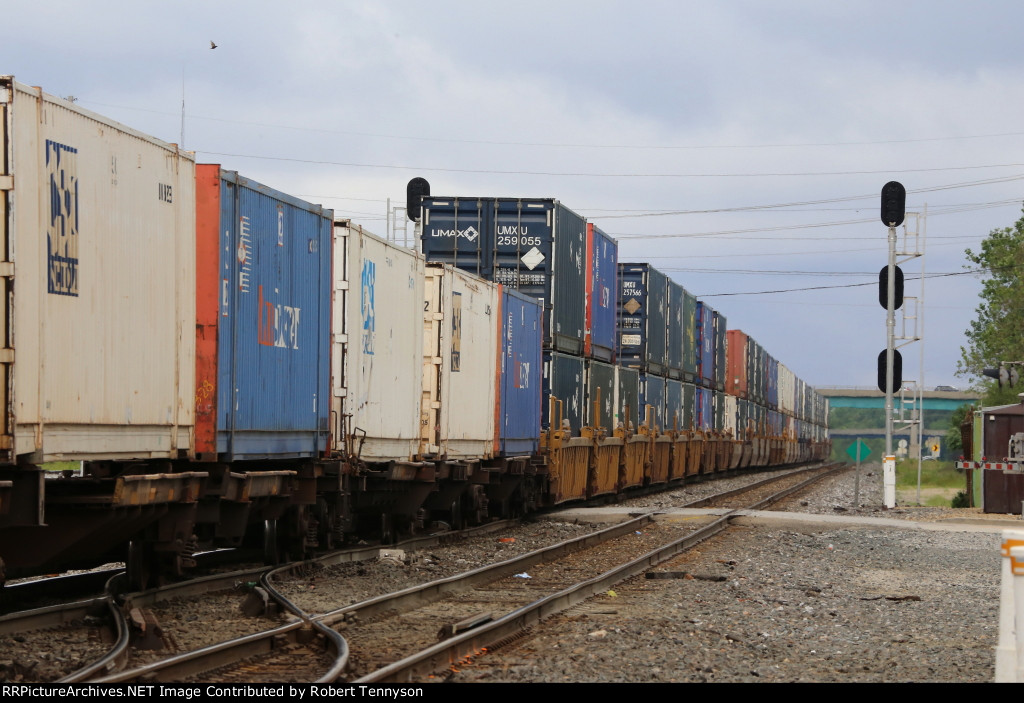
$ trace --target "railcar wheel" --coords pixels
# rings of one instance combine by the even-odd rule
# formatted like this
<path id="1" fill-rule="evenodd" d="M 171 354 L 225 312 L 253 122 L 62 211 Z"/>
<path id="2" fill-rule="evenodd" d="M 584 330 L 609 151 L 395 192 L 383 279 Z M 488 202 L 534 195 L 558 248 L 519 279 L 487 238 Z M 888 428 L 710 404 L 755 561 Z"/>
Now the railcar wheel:
<path id="1" fill-rule="evenodd" d="M 148 587 L 153 578 L 153 563 L 151 551 L 147 546 L 144 540 L 138 538 L 129 540 L 126 562 L 126 574 L 130 591 L 142 591 Z"/>
<path id="2" fill-rule="evenodd" d="M 322 497 L 318 497 L 316 505 L 317 535 L 317 539 L 320 549 L 330 551 L 334 549 L 335 545 L 334 534 L 335 536 L 335 521 L 333 512 L 329 507 L 326 499 Z"/>
<path id="3" fill-rule="evenodd" d="M 461 498 L 458 498 L 452 503 L 450 511 L 451 517 L 450 523 L 453 530 L 460 530 L 465 528 L 465 525 L 461 503 Z"/>
<path id="4" fill-rule="evenodd" d="M 269 519 L 264 521 L 263 544 L 263 555 L 264 563 L 268 565 L 276 565 L 280 563 L 281 556 L 278 535 L 278 525 L 276 519 Z"/>
<path id="5" fill-rule="evenodd" d="M 381 513 L 381 536 L 380 540 L 382 544 L 391 544 L 394 540 L 394 528 L 392 516 L 386 513 Z"/>

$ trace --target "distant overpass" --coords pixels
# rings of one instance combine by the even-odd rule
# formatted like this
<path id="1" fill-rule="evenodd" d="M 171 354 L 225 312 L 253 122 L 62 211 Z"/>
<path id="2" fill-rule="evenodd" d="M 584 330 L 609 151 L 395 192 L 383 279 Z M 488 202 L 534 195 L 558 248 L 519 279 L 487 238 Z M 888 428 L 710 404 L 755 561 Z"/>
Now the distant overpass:
<path id="1" fill-rule="evenodd" d="M 831 408 L 847 407 L 854 408 L 885 408 L 885 395 L 876 388 L 838 387 L 815 387 L 818 393 L 828 398 Z M 976 403 L 980 398 L 979 394 L 969 391 L 933 391 L 922 392 L 923 409 L 928 410 L 938 410 L 953 411 L 965 404 Z M 908 408 L 915 398 L 914 394 L 907 392 L 902 401 Z M 898 393 L 894 399 L 897 410 L 902 398 Z"/>
<path id="2" fill-rule="evenodd" d="M 884 423 L 885 395 L 875 388 L 823 388 L 817 387 L 816 391 L 829 399 L 830 409 L 843 408 L 877 409 L 880 413 L 870 413 L 877 417 L 880 426 L 871 428 L 829 429 L 830 436 L 835 444 L 841 448 L 859 438 L 863 439 L 884 438 L 886 434 Z M 978 393 L 959 391 L 932 391 L 922 392 L 922 402 L 924 410 L 951 413 L 962 405 L 976 403 L 980 397 Z M 911 435 L 911 426 L 896 420 L 893 429 L 893 436 L 897 441 L 908 440 L 904 447 L 909 447 L 909 456 L 917 456 L 916 429 Z M 894 407 L 898 415 L 902 404 L 903 416 L 909 418 L 911 410 L 916 403 L 916 398 L 909 390 L 901 397 L 898 393 L 894 398 Z M 932 438 L 939 438 L 940 453 L 945 453 L 945 436 L 949 428 L 945 425 L 938 427 L 925 427 L 922 434 L 926 444 Z M 942 422 L 942 420 L 929 416 L 928 422 Z M 898 456 L 905 450 L 895 449 Z M 933 451 L 932 456 L 939 455 Z"/>

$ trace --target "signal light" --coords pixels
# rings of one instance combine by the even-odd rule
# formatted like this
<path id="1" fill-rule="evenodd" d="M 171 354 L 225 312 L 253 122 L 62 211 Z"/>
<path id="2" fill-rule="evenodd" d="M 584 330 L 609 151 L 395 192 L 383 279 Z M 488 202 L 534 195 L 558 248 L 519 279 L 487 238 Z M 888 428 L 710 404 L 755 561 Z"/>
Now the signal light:
<path id="1" fill-rule="evenodd" d="M 902 386 L 902 355 L 898 350 L 894 350 L 893 355 L 893 394 Z M 887 353 L 884 349 L 878 356 L 877 371 L 877 386 L 882 393 L 886 392 L 886 361 Z"/>
<path id="2" fill-rule="evenodd" d="M 1016 365 L 1011 365 L 1008 367 L 1004 364 L 1000 364 L 999 368 L 988 368 L 983 370 L 982 375 L 993 378 L 998 381 L 999 388 L 1006 386 L 1013 387 L 1020 381 L 1020 373 Z"/>
<path id="3" fill-rule="evenodd" d="M 422 198 L 430 195 L 430 186 L 427 180 L 421 177 L 416 177 L 409 181 L 407 185 L 407 200 L 406 209 L 408 218 L 413 221 L 419 221 L 421 214 Z"/>
<path id="4" fill-rule="evenodd" d="M 899 266 L 895 266 L 894 309 L 898 309 L 903 305 L 904 291 L 904 274 Z M 883 308 L 888 309 L 888 266 L 884 266 L 880 271 L 879 276 L 879 302 Z"/>
<path id="5" fill-rule="evenodd" d="M 904 187 L 900 182 L 892 181 L 884 185 L 881 192 L 881 222 L 888 227 L 895 227 L 903 223 L 905 216 L 905 208 L 906 192 Z"/>

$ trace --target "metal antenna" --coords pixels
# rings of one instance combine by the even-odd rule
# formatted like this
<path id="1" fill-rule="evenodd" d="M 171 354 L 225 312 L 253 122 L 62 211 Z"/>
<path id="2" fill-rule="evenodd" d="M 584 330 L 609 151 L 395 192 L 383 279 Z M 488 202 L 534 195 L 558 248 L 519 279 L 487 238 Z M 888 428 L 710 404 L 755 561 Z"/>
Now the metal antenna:
<path id="1" fill-rule="evenodd" d="M 181 116 L 181 120 L 180 143 L 179 141 L 180 148 L 184 149 L 185 141 L 184 142 L 185 126 L 185 67 L 183 62 L 182 69 L 182 84 Z"/>

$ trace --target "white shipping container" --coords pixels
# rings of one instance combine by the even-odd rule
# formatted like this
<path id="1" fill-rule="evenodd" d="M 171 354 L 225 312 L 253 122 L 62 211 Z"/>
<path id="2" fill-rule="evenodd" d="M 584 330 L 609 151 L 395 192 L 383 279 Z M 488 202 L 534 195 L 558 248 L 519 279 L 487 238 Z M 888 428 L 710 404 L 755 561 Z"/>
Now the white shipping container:
<path id="1" fill-rule="evenodd" d="M 0 142 L 6 150 L 0 171 L 0 276 L 7 305 L 0 362 L 4 375 L 4 415 L 0 451 L 7 463 L 24 454 L 31 460 L 176 457 L 191 452 L 194 421 L 195 351 L 195 224 L 193 155 L 2 75 L 0 79 Z"/>
<path id="2" fill-rule="evenodd" d="M 736 396 L 726 394 L 722 394 L 716 397 L 722 398 L 724 403 L 723 428 L 724 431 L 731 434 L 734 438 L 738 437 L 737 427 L 738 417 L 738 400 Z"/>
<path id="3" fill-rule="evenodd" d="M 497 444 L 495 430 L 498 341 L 500 336 L 498 311 L 499 285 L 443 264 L 431 264 L 426 267 L 423 314 L 423 389 L 421 405 L 421 425 L 424 450 L 427 454 L 451 459 L 493 456 Z"/>
<path id="4" fill-rule="evenodd" d="M 420 455 L 420 401 L 422 390 L 422 371 L 424 284 L 424 259 L 419 253 L 393 244 L 345 221 L 335 222 L 332 383 L 333 387 L 332 414 L 337 422 L 335 432 L 350 431 L 349 450 L 368 462 L 413 461 Z"/>
<path id="5" fill-rule="evenodd" d="M 778 383 L 779 393 L 779 409 L 785 414 L 790 416 L 794 415 L 797 409 L 796 402 L 796 378 L 792 371 L 780 363 L 778 374 L 779 379 Z"/>

